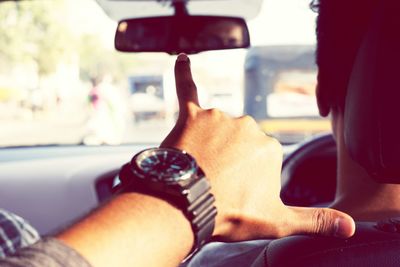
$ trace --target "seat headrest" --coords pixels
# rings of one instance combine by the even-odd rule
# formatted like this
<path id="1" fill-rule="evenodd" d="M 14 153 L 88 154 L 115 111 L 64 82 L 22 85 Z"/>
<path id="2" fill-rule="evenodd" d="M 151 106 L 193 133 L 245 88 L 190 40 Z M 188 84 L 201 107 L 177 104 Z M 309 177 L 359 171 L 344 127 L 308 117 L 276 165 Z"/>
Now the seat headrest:
<path id="1" fill-rule="evenodd" d="M 297 235 L 273 240 L 268 244 L 264 250 L 256 260 L 251 267 L 336 267 L 373 266 L 396 267 L 400 266 L 399 248 L 400 244 L 400 236 L 396 230 L 397 219 L 391 219 L 392 222 L 381 222 L 377 223 L 369 222 L 357 222 L 355 235 L 348 239 L 342 239 L 331 237 L 326 237 L 306 235 Z M 386 226 L 388 229 L 381 229 Z"/>
<path id="2" fill-rule="evenodd" d="M 400 183 L 400 15 L 400 0 L 381 0 L 372 18 L 369 27 L 359 49 L 353 68 L 347 91 L 344 116 L 344 134 L 346 146 L 351 157 L 368 171 L 375 180 L 382 183 Z"/>

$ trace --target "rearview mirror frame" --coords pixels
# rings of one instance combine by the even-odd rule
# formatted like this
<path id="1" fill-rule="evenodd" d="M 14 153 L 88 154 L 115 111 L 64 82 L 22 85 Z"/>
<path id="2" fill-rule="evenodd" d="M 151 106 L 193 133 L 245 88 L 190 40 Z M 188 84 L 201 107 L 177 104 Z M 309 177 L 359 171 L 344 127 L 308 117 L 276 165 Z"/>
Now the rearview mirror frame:
<path id="1" fill-rule="evenodd" d="M 213 16 L 198 16 L 187 15 L 183 16 L 170 16 L 152 17 L 128 19 L 120 21 L 117 28 L 115 36 L 115 49 L 122 52 L 164 52 L 172 55 L 181 53 L 194 54 L 205 51 L 244 48 L 250 47 L 250 39 L 248 27 L 244 19 L 237 17 Z"/>

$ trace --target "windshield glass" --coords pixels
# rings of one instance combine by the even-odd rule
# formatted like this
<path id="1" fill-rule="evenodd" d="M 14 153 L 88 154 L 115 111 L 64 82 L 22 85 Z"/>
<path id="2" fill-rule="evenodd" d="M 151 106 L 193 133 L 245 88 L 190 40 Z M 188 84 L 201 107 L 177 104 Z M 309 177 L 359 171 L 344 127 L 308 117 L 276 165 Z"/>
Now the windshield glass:
<path id="1" fill-rule="evenodd" d="M 0 146 L 20 146 L 80 144 L 91 145 L 115 145 L 127 143 L 159 143 L 166 135 L 174 124 L 178 112 L 174 84 L 173 68 L 175 57 L 160 53 L 125 54 L 114 51 L 113 42 L 117 23 L 109 18 L 94 0 L 55 0 L 51 1 L 11 1 L 0 4 Z M 298 142 L 314 134 L 329 131 L 329 123 L 319 117 L 315 101 L 316 68 L 314 64 L 314 28 L 315 14 L 308 9 L 309 0 L 268 0 L 263 6 L 259 16 L 249 22 L 250 33 L 253 47 L 248 49 L 206 52 L 191 56 L 192 70 L 198 89 L 200 101 L 204 108 L 216 107 L 233 116 L 249 114 L 257 120 L 263 130 L 275 136 L 285 143 Z"/>

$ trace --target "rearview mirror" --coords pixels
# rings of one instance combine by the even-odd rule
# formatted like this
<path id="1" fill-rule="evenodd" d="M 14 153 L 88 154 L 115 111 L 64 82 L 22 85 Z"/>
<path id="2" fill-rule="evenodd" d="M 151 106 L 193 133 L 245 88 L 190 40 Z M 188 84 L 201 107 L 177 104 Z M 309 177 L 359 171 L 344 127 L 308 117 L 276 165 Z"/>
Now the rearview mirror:
<path id="1" fill-rule="evenodd" d="M 115 36 L 115 47 L 118 51 L 127 52 L 165 52 L 171 54 L 177 54 L 183 52 L 188 54 L 192 54 L 204 51 L 215 50 L 241 48 L 245 48 L 250 46 L 250 40 L 248 28 L 244 19 L 235 17 L 201 16 L 191 16 L 169 16 L 132 19 L 120 21 Z"/>

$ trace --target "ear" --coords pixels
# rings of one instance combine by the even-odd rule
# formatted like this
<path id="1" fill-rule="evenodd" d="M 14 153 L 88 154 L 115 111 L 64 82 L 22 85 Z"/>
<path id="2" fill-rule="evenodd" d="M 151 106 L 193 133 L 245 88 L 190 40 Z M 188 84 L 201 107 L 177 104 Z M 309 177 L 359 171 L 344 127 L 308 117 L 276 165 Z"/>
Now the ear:
<path id="1" fill-rule="evenodd" d="M 317 85 L 316 92 L 316 98 L 319 110 L 320 115 L 323 117 L 325 117 L 329 115 L 330 111 L 330 107 L 327 100 L 326 99 L 326 95 L 322 92 L 321 88 L 318 83 Z"/>

